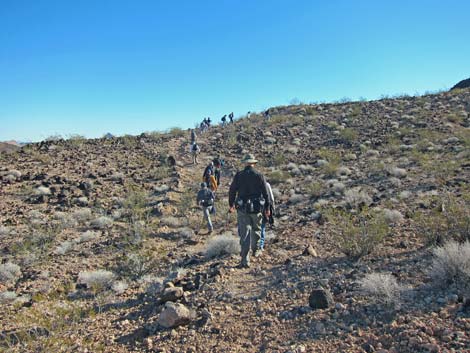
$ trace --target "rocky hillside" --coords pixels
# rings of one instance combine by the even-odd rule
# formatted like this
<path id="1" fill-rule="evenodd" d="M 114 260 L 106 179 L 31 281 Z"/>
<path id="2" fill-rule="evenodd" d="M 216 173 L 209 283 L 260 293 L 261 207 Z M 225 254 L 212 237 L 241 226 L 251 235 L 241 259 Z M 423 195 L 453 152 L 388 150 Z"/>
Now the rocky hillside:
<path id="1" fill-rule="evenodd" d="M 0 154 L 0 253 L 1 350 L 14 352 L 462 352 L 470 348 L 470 263 L 470 245 L 461 242 L 469 238 L 470 222 L 470 90 L 456 90 L 436 95 L 333 104 L 301 105 L 271 108 L 269 121 L 256 113 L 225 127 L 214 127 L 198 136 L 203 151 L 198 166 L 190 163 L 187 132 L 175 129 L 165 134 L 156 133 L 91 140 L 76 138 L 29 145 L 14 153 Z M 261 257 L 252 259 L 251 269 L 236 269 L 239 260 L 235 216 L 227 214 L 227 190 L 233 174 L 241 167 L 239 160 L 247 151 L 257 155 L 260 169 L 272 184 L 277 204 L 275 227 L 268 229 L 266 249 Z M 214 235 L 208 235 L 194 200 L 205 165 L 217 155 L 225 159 L 221 186 L 217 193 Z M 169 155 L 177 161 L 173 167 L 167 163 Z"/>

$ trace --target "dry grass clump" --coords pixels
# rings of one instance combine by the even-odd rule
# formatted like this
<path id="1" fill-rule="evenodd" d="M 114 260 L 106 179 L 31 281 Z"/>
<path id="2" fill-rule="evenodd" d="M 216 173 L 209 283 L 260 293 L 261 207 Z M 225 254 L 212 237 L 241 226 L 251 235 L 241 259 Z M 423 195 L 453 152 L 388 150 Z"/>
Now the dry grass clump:
<path id="1" fill-rule="evenodd" d="M 9 283 L 14 282 L 21 277 L 22 273 L 21 272 L 21 268 L 17 264 L 10 262 L 6 262 L 8 263 L 0 264 L 0 283 Z"/>
<path id="2" fill-rule="evenodd" d="M 9 291 L 3 291 L 5 292 L 0 292 L 0 304 L 5 304 L 10 303 L 16 300 L 18 297 L 16 293 L 17 292 Z"/>
<path id="3" fill-rule="evenodd" d="M 74 240 L 75 243 L 82 243 L 90 241 L 96 239 L 100 236 L 100 233 L 93 231 L 89 230 L 81 234 L 80 235 L 77 239 Z"/>
<path id="4" fill-rule="evenodd" d="M 54 251 L 54 254 L 59 255 L 64 255 L 71 251 L 72 250 L 73 244 L 71 241 L 63 241 L 59 246 L 58 245 Z"/>
<path id="5" fill-rule="evenodd" d="M 345 191 L 344 195 L 344 199 L 348 207 L 353 208 L 358 208 L 370 206 L 372 203 L 372 199 L 368 194 L 366 191 L 359 187 L 357 187 L 352 189 Z"/>
<path id="6" fill-rule="evenodd" d="M 352 214 L 348 212 L 333 209 L 324 212 L 331 226 L 333 244 L 342 252 L 347 256 L 355 260 L 371 253 L 383 240 L 389 234 L 389 227 L 384 218 L 383 213 L 379 212 L 371 212 L 364 210 L 357 214 Z"/>
<path id="7" fill-rule="evenodd" d="M 390 304 L 395 305 L 399 304 L 401 294 L 404 288 L 403 286 L 399 284 L 394 276 L 388 273 L 378 273 L 374 272 L 366 275 L 365 277 L 358 282 L 361 288 L 362 292 L 373 299 L 374 301 L 385 304 Z"/>
<path id="8" fill-rule="evenodd" d="M 182 223 L 182 220 L 179 218 L 171 216 L 167 216 L 160 219 L 160 224 L 166 226 L 173 228 L 176 228 L 181 227 Z"/>
<path id="9" fill-rule="evenodd" d="M 90 289 L 95 292 L 103 291 L 111 288 L 115 278 L 115 274 L 109 271 L 103 270 L 98 270 L 94 271 L 84 271 L 79 273 L 78 278 L 78 283 L 84 284 Z"/>
<path id="10" fill-rule="evenodd" d="M 452 284 L 456 285 L 460 289 L 466 290 L 470 289 L 470 242 L 459 243 L 453 240 L 450 240 L 441 247 L 439 247 L 433 250 L 433 262 L 429 272 L 431 277 L 435 283 L 444 286 Z"/>
<path id="11" fill-rule="evenodd" d="M 403 215 L 400 211 L 396 210 L 384 209 L 383 212 L 384 217 L 388 224 L 393 225 L 399 224 L 400 223 L 404 220 L 404 216 Z"/>
<path id="12" fill-rule="evenodd" d="M 227 255 L 236 254 L 240 252 L 240 248 L 239 239 L 235 237 L 230 233 L 225 233 L 220 235 L 210 238 L 207 242 L 205 251 L 204 251 L 206 258 L 213 258 L 222 256 Z"/>
<path id="13" fill-rule="evenodd" d="M 112 226 L 114 221 L 113 220 L 112 218 L 105 216 L 101 216 L 97 218 L 90 222 L 90 226 L 96 229 L 104 229 Z"/>
<path id="14" fill-rule="evenodd" d="M 72 214 L 72 217 L 80 223 L 86 222 L 92 218 L 92 210 L 89 208 L 83 208 L 75 210 Z"/>
<path id="15" fill-rule="evenodd" d="M 42 186 L 40 186 L 36 188 L 34 194 L 40 196 L 44 196 L 51 195 L 51 191 L 48 187 Z"/>

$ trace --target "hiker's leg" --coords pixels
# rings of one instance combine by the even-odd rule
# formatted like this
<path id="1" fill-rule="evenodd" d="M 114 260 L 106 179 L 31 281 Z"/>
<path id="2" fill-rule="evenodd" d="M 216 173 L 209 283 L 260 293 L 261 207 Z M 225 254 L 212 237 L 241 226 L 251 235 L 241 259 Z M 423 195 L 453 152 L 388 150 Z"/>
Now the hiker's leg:
<path id="1" fill-rule="evenodd" d="M 251 238 L 251 250 L 254 252 L 258 249 L 260 241 L 261 233 L 261 228 L 262 220 L 263 218 L 261 213 L 257 213 L 259 214 L 250 214 L 250 219 L 252 227 Z"/>
<path id="2" fill-rule="evenodd" d="M 210 216 L 210 213 L 211 207 L 204 207 L 203 209 L 204 217 L 205 221 L 206 220 L 209 233 L 210 232 L 212 232 L 213 228 Z"/>
<path id="3" fill-rule="evenodd" d="M 238 228 L 240 240 L 241 251 L 240 256 L 241 254 L 241 264 L 244 265 L 249 264 L 249 257 L 250 243 L 251 223 L 250 216 L 242 211 L 238 211 Z"/>
<path id="4" fill-rule="evenodd" d="M 259 247 L 262 251 L 264 248 L 265 238 L 266 226 L 266 222 L 264 218 L 263 219 L 261 226 L 260 240 L 259 245 Z"/>

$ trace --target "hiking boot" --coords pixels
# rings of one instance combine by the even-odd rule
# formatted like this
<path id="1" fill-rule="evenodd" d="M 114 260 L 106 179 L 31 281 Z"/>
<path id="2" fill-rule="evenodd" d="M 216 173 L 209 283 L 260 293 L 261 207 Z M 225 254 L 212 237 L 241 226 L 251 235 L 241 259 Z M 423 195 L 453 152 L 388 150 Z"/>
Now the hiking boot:
<path id="1" fill-rule="evenodd" d="M 250 264 L 248 263 L 241 263 L 236 267 L 239 269 L 245 269 L 250 268 Z"/>

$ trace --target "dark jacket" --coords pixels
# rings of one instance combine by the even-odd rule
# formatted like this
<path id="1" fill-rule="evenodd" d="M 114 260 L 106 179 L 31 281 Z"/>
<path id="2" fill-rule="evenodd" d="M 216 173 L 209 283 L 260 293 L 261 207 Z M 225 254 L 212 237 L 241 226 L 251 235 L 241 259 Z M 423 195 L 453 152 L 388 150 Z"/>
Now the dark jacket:
<path id="1" fill-rule="evenodd" d="M 213 193 L 210 189 L 206 188 L 199 190 L 198 194 L 197 195 L 197 203 L 200 204 L 201 204 L 201 202 L 205 203 L 202 205 L 206 207 L 213 204 L 215 198 Z"/>
<path id="2" fill-rule="evenodd" d="M 230 207 L 234 206 L 237 198 L 245 202 L 249 199 L 253 199 L 263 197 L 265 201 L 265 209 L 269 209 L 269 199 L 264 176 L 253 168 L 252 166 L 247 166 L 245 169 L 237 173 L 234 178 L 230 187 L 229 194 L 229 203 Z"/>

